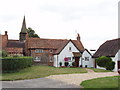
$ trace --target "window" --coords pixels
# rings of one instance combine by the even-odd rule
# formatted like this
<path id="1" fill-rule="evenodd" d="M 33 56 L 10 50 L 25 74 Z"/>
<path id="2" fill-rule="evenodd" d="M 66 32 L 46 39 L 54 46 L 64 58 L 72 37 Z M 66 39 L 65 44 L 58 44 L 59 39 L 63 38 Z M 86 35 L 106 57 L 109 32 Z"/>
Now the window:
<path id="1" fill-rule="evenodd" d="M 35 57 L 35 60 L 33 61 L 41 61 L 41 57 L 39 56 L 40 57 Z"/>
<path id="2" fill-rule="evenodd" d="M 84 58 L 81 59 L 84 60 Z"/>
<path id="3" fill-rule="evenodd" d="M 54 57 L 50 56 L 50 62 L 53 62 L 53 58 Z"/>
<path id="4" fill-rule="evenodd" d="M 36 48 L 35 53 L 43 53 L 43 50 L 41 49 L 37 49 Z"/>
<path id="5" fill-rule="evenodd" d="M 85 61 L 89 61 L 89 57 L 85 57 Z"/>
<path id="6" fill-rule="evenodd" d="M 54 53 L 53 52 L 52 48 L 50 51 L 49 49 L 50 53 Z"/>
<path id="7" fill-rule="evenodd" d="M 69 51 L 71 51 L 71 47 L 69 47 Z"/>

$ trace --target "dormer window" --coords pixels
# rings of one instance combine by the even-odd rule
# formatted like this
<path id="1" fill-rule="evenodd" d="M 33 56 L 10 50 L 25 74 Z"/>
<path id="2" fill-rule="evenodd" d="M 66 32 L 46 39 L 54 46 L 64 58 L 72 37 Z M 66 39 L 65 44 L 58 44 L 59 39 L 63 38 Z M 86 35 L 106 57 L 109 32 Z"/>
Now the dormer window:
<path id="1" fill-rule="evenodd" d="M 53 53 L 53 50 L 52 49 L 48 50 L 51 52 L 49 53 Z"/>

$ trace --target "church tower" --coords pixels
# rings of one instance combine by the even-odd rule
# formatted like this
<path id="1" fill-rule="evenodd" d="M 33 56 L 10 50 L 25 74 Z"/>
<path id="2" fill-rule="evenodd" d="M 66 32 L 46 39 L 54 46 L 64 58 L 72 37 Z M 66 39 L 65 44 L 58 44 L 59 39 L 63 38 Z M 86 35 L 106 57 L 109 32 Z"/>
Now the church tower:
<path id="1" fill-rule="evenodd" d="M 26 24 L 25 17 L 24 15 L 22 26 L 19 39 L 22 43 L 23 42 L 26 40 L 27 31 Z"/>

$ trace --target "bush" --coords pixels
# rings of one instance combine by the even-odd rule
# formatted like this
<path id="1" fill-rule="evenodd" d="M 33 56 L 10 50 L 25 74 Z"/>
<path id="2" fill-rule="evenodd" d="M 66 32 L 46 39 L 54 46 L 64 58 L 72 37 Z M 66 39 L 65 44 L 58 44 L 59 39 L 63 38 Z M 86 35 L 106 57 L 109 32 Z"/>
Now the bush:
<path id="1" fill-rule="evenodd" d="M 72 66 L 76 66 L 76 62 L 72 62 Z"/>
<path id="2" fill-rule="evenodd" d="M 106 68 L 106 70 L 113 70 L 115 65 L 115 64 L 110 57 L 102 56 L 96 59 L 96 61 L 98 66 Z"/>
<path id="3" fill-rule="evenodd" d="M 2 71 L 5 72 L 19 71 L 19 70 L 24 68 L 29 67 L 32 65 L 33 58 L 31 57 L 4 57 L 6 58 L 2 58 Z"/>
<path id="4" fill-rule="evenodd" d="M 115 66 L 115 62 L 111 61 L 111 63 L 110 61 L 106 67 L 106 70 L 113 70 Z"/>
<path id="5" fill-rule="evenodd" d="M 5 57 L 9 56 L 7 55 L 9 54 L 5 51 L 4 50 L 0 51 L 0 56 Z"/>
<path id="6" fill-rule="evenodd" d="M 67 67 L 69 63 L 67 62 L 64 63 L 66 67 Z"/>
<path id="7" fill-rule="evenodd" d="M 60 68 L 62 66 L 62 62 L 59 62 Z"/>

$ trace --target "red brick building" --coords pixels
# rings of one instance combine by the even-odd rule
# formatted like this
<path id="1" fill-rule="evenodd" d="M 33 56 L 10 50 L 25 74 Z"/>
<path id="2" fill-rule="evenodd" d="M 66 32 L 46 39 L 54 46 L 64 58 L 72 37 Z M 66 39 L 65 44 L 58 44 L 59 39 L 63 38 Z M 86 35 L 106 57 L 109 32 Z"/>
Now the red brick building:
<path id="1" fill-rule="evenodd" d="M 25 17 L 24 17 L 22 25 L 21 31 L 19 35 L 20 35 L 19 40 L 9 40 L 8 37 L 7 31 L 5 31 L 5 35 L 2 35 L 2 49 L 7 51 L 10 56 L 18 55 L 21 56 L 30 56 L 34 57 L 34 61 L 37 62 L 42 63 L 40 64 L 45 64 L 53 66 L 54 58 L 53 56 L 59 54 L 65 47 L 69 42 L 72 42 L 74 45 L 79 51 L 81 53 L 85 50 L 80 40 L 80 37 L 78 33 L 77 40 L 73 40 L 61 39 L 50 39 L 36 38 L 32 38 L 28 37 L 28 35 L 26 26 Z"/>

